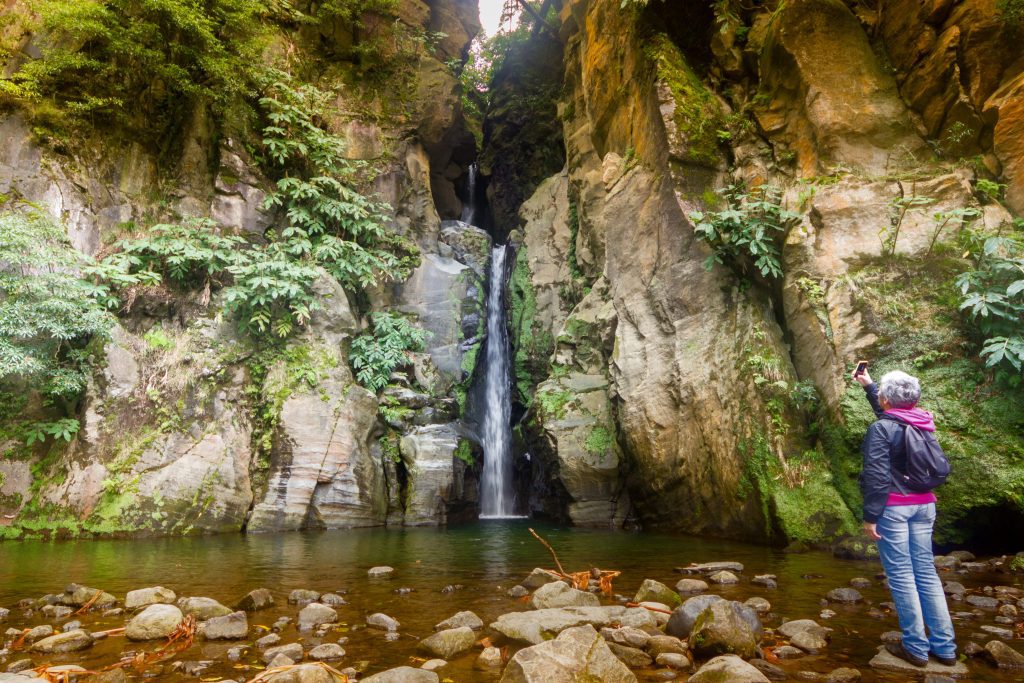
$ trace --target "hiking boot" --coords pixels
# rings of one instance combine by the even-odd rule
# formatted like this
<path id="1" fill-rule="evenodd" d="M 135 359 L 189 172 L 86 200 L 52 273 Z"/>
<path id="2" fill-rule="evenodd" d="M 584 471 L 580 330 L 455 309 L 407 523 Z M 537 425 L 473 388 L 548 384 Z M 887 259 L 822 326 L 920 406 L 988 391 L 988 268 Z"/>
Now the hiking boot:
<path id="1" fill-rule="evenodd" d="M 884 644 L 885 650 L 894 656 L 907 662 L 916 667 L 922 668 L 928 665 L 928 660 L 914 655 L 906 651 L 901 643 L 896 643 L 888 642 Z"/>
<path id="2" fill-rule="evenodd" d="M 933 652 L 930 652 L 930 656 L 936 660 L 939 664 L 946 666 L 951 667 L 956 665 L 958 660 L 956 656 L 948 657 L 942 657 L 938 655 Z"/>

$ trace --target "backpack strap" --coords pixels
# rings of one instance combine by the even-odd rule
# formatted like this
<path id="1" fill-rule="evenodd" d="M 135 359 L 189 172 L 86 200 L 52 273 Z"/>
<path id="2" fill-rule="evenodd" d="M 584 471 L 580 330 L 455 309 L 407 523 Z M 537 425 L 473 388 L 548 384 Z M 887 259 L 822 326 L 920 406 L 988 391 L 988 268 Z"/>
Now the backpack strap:
<path id="1" fill-rule="evenodd" d="M 884 414 L 877 419 L 894 422 L 903 429 L 896 428 L 890 440 L 890 482 L 899 494 L 907 495 L 911 493 L 894 473 L 900 473 L 892 466 L 892 454 L 896 445 L 899 440 L 905 440 L 907 428 L 911 427 L 910 423 L 893 415 Z"/>

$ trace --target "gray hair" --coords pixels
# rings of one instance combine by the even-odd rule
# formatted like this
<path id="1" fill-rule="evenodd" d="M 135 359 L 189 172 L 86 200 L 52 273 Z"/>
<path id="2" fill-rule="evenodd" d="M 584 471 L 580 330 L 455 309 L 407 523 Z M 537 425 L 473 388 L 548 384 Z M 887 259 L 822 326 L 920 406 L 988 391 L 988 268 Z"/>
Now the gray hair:
<path id="1" fill-rule="evenodd" d="M 879 398 L 885 400 L 892 408 L 913 408 L 919 400 L 921 395 L 920 383 L 918 379 L 902 371 L 891 371 L 882 376 L 879 383 Z"/>

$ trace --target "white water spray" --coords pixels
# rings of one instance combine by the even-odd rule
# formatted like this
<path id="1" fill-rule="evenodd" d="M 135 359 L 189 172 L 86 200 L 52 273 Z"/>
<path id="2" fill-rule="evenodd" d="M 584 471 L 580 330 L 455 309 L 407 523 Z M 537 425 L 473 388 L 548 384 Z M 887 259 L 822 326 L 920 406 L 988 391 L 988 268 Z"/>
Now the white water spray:
<path id="1" fill-rule="evenodd" d="M 489 291 L 487 305 L 487 334 L 484 385 L 484 414 L 482 422 L 482 444 L 484 452 L 484 462 L 481 487 L 481 518 L 502 518 L 515 516 L 512 475 L 511 420 L 511 400 L 509 380 L 509 346 L 505 322 L 504 304 L 506 244 L 492 248 Z"/>

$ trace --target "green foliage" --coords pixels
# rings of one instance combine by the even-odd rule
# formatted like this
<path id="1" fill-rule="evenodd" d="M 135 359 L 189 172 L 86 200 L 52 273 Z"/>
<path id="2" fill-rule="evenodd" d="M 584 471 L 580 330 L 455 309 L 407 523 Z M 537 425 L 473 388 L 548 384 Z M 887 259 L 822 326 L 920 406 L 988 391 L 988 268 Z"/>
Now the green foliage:
<path id="1" fill-rule="evenodd" d="M 986 337 L 981 352 L 987 367 L 999 367 L 1013 385 L 1020 384 L 1024 371 L 1024 240 L 1014 235 L 989 234 L 981 230 L 966 230 L 964 235 L 965 246 L 973 267 L 957 277 L 956 282 L 964 298 L 959 308 L 966 311 Z"/>
<path id="2" fill-rule="evenodd" d="M 392 371 L 408 361 L 407 352 L 422 350 L 427 332 L 416 327 L 406 318 L 398 314 L 390 312 L 379 312 L 372 315 L 372 330 L 353 339 L 349 356 L 358 381 L 364 386 L 374 392 L 378 391 L 388 383 Z"/>
<path id="3" fill-rule="evenodd" d="M 542 420 L 550 418 L 557 419 L 561 419 L 565 417 L 566 406 L 573 400 L 573 392 L 566 390 L 540 390 L 535 394 L 534 398 L 539 409 L 540 415 Z"/>
<path id="4" fill-rule="evenodd" d="M 161 351 L 167 351 L 173 349 L 175 345 L 174 341 L 161 327 L 154 327 L 146 332 L 143 336 L 143 339 L 149 348 Z"/>
<path id="5" fill-rule="evenodd" d="M 471 467 L 475 464 L 470 443 L 464 439 L 460 439 L 458 446 L 453 455 L 467 465 Z"/>
<path id="6" fill-rule="evenodd" d="M 613 433 L 604 426 L 596 426 L 591 430 L 586 439 L 584 445 L 585 450 L 592 455 L 602 458 L 610 452 L 615 442 Z"/>
<path id="7" fill-rule="evenodd" d="M 689 217 L 695 224 L 695 236 L 711 245 L 712 253 L 705 262 L 705 268 L 710 269 L 714 263 L 728 263 L 742 275 L 748 274 L 750 260 L 763 277 L 776 278 L 782 276 L 782 264 L 778 243 L 789 227 L 799 219 L 799 214 L 785 210 L 780 203 L 782 195 L 780 189 L 770 186 L 761 186 L 748 193 L 743 185 L 735 184 L 718 191 L 728 201 L 728 208 L 722 211 L 690 212 Z"/>
<path id="8" fill-rule="evenodd" d="M 68 241 L 62 228 L 40 214 L 13 212 L 0 213 L 0 366 L 0 382 L 29 381 L 42 386 L 43 394 L 68 401 L 74 400 L 84 388 L 92 361 L 87 345 L 92 339 L 105 339 L 115 321 L 107 306 L 114 301 L 108 286 L 82 277 L 79 273 L 90 272 L 96 265 L 91 259 L 76 251 Z"/>
<path id="9" fill-rule="evenodd" d="M 4 90 L 27 102 L 50 107 L 71 120 L 95 123 L 98 118 L 115 122 L 136 133 L 163 144 L 165 134 L 180 124 L 186 111 L 199 100 L 222 107 L 237 96 L 250 94 L 255 73 L 261 68 L 260 56 L 265 40 L 266 3 L 251 0 L 32 0 L 30 6 L 39 16 L 40 37 L 35 42 L 43 56 L 26 61 L 9 79 L 0 80 Z"/>
<path id="10" fill-rule="evenodd" d="M 190 219 L 180 224 L 163 224 L 152 226 L 143 237 L 121 240 L 114 245 L 120 250 L 106 259 L 107 263 L 116 265 L 127 272 L 152 275 L 153 281 L 169 282 L 187 288 L 222 286 L 227 269 L 236 261 L 238 252 L 246 243 L 245 238 L 235 235 L 220 235 L 216 223 L 209 219 Z"/>
<path id="11" fill-rule="evenodd" d="M 1006 24 L 1012 26 L 1019 25 L 1024 17 L 1024 0 L 996 0 L 996 10 L 1001 20 Z"/>
<path id="12" fill-rule="evenodd" d="M 279 207 L 283 212 L 288 224 L 279 232 L 285 251 L 295 258 L 311 258 L 330 272 L 342 285 L 351 290 L 374 285 L 379 279 L 403 279 L 418 263 L 418 254 L 414 245 L 388 230 L 386 213 L 391 207 L 364 196 L 355 188 L 365 163 L 345 159 L 343 139 L 327 131 L 320 123 L 329 99 L 328 94 L 306 84 L 294 89 L 286 79 L 271 84 L 265 97 L 260 100 L 270 122 L 263 130 L 263 141 L 267 154 L 283 175 L 266 201 L 267 207 Z"/>
<path id="13" fill-rule="evenodd" d="M 922 211 L 924 207 L 935 202 L 934 198 L 910 195 L 897 197 L 889 201 L 890 224 L 882 227 L 878 233 L 883 252 L 891 256 L 895 253 L 897 242 L 902 224 L 908 213 Z"/>
<path id="14" fill-rule="evenodd" d="M 998 201 L 1001 197 L 1007 185 L 984 179 L 979 179 L 976 183 L 976 190 L 992 201 Z"/>
<path id="15" fill-rule="evenodd" d="M 25 427 L 24 436 L 26 445 L 31 446 L 37 442 L 42 443 L 49 437 L 69 443 L 80 428 L 80 424 L 77 419 L 69 418 L 63 418 L 59 420 L 48 422 L 32 422 Z"/>
<path id="16" fill-rule="evenodd" d="M 951 222 L 959 227 L 960 232 L 971 223 L 982 215 L 981 210 L 975 207 L 960 207 L 952 210 L 936 212 L 932 217 L 936 227 L 930 240 L 926 254 L 932 253 L 935 245 L 943 229 Z"/>

